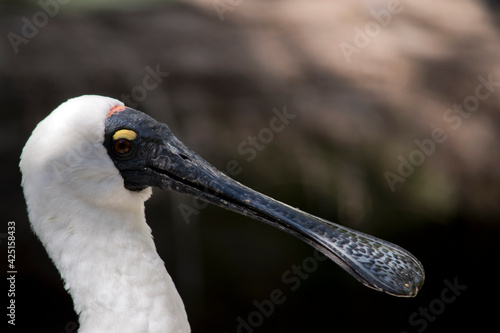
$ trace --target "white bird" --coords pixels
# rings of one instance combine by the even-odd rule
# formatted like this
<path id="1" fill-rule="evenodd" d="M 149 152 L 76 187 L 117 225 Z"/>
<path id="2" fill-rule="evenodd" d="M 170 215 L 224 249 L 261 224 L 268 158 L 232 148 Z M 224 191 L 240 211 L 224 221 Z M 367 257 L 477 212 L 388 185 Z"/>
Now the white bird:
<path id="1" fill-rule="evenodd" d="M 151 186 L 181 192 L 267 223 L 290 233 L 316 248 L 338 264 L 366 286 L 397 296 L 414 297 L 424 282 L 424 270 L 419 261 L 407 251 L 393 244 L 333 223 L 298 210 L 252 190 L 224 175 L 180 142 L 165 125 L 115 99 L 99 96 L 87 95 L 67 100 L 38 124 L 24 147 L 21 157 L 22 184 L 32 228 L 43 244 L 62 277 L 66 288 L 73 298 L 75 310 L 79 317 L 79 333 L 117 332 L 150 333 L 189 332 L 190 328 L 182 301 L 155 248 L 150 229 L 145 220 L 144 203 L 152 193 Z"/>

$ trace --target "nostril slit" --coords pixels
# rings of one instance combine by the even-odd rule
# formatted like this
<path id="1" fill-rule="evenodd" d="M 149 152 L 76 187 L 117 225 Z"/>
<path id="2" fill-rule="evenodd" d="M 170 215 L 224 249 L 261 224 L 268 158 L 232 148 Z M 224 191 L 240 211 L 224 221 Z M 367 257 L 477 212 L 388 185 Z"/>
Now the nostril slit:
<path id="1" fill-rule="evenodd" d="M 179 156 L 185 160 L 190 160 L 189 157 L 185 156 L 187 155 L 182 154 L 178 154 Z"/>

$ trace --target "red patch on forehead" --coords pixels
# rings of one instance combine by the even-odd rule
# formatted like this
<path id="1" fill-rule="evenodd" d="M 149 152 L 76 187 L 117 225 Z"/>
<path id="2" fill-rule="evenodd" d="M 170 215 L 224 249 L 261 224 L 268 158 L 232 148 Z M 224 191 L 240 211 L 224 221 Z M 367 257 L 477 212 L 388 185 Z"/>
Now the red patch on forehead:
<path id="1" fill-rule="evenodd" d="M 112 107 L 106 117 L 112 116 L 111 115 L 122 111 L 125 110 L 126 107 L 122 105 L 117 105 L 113 107 Z"/>

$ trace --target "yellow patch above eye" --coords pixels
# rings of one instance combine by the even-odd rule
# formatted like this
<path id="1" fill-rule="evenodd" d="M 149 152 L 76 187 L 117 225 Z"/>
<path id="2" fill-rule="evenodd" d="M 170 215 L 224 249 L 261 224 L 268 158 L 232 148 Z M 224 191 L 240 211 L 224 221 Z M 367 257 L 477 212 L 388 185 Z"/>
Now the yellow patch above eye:
<path id="1" fill-rule="evenodd" d="M 134 131 L 125 129 L 121 129 L 123 130 L 119 130 L 113 134 L 113 140 L 117 140 L 122 139 L 132 140 L 136 139 L 137 135 Z"/>

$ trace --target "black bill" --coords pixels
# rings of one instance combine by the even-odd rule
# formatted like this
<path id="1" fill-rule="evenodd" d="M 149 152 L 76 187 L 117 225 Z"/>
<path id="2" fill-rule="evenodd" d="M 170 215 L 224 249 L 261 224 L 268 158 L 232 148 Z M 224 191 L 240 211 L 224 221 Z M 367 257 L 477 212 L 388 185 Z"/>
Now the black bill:
<path id="1" fill-rule="evenodd" d="M 219 171 L 182 143 L 172 134 L 166 125 L 160 123 L 143 113 L 126 107 L 125 110 L 110 115 L 106 121 L 106 132 L 104 144 L 110 156 L 124 178 L 125 187 L 133 191 L 139 191 L 151 186 L 156 186 L 166 190 L 172 190 L 194 196 L 208 202 L 264 222 L 293 235 L 309 244 L 329 257 L 366 286 L 395 296 L 414 297 L 424 283 L 424 270 L 421 264 L 411 253 L 396 245 L 369 235 L 347 228 L 296 209 L 257 192 L 235 181 Z"/>

